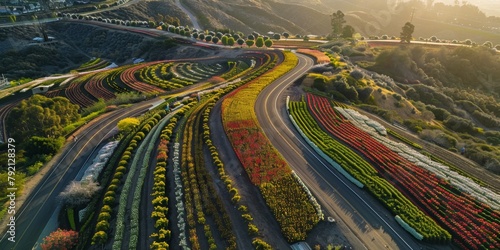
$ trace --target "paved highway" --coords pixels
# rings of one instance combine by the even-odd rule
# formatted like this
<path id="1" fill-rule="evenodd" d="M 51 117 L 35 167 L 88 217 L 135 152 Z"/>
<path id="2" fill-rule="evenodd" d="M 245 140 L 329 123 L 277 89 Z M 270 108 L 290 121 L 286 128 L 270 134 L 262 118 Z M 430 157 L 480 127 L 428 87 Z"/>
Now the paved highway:
<path id="1" fill-rule="evenodd" d="M 311 59 L 303 55 L 298 55 L 299 62 L 297 67 L 265 89 L 258 97 L 256 109 L 257 117 L 262 128 L 275 147 L 279 150 L 293 169 L 303 180 L 319 200 L 322 206 L 326 216 L 332 216 L 338 220 L 338 225 L 355 249 L 418 249 L 422 246 L 397 224 L 389 212 L 365 191 L 358 188 L 330 167 L 327 162 L 318 156 L 300 136 L 289 120 L 286 110 L 285 103 L 286 93 L 291 90 L 287 88 L 311 67 L 313 63 Z"/>
<path id="2" fill-rule="evenodd" d="M 0 240 L 0 249 L 20 249 L 24 250 L 31 249 L 36 245 L 38 237 L 47 223 L 57 205 L 56 199 L 59 194 L 75 177 L 96 146 L 97 146 L 105 139 L 110 136 L 118 121 L 126 117 L 134 116 L 144 112 L 160 99 L 156 98 L 151 100 L 140 103 L 124 109 L 117 110 L 104 116 L 97 121 L 91 123 L 77 134 L 78 140 L 67 144 L 60 155 L 56 156 L 52 167 L 28 197 L 24 203 L 16 212 L 16 235 L 14 243 L 7 240 L 8 234 L 3 234 Z"/>

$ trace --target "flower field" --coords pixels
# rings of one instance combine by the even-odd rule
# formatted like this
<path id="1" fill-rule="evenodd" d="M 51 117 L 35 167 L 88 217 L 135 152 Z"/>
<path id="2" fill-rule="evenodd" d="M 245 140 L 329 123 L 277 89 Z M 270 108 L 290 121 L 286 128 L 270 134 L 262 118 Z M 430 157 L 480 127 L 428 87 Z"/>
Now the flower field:
<path id="1" fill-rule="evenodd" d="M 279 66 L 232 92 L 222 103 L 222 118 L 225 131 L 237 155 L 253 184 L 258 186 L 267 204 L 280 224 L 282 233 L 289 242 L 304 240 L 308 231 L 319 221 L 319 217 L 312 202 L 308 199 L 308 195 L 301 185 L 292 175 L 291 170 L 283 158 L 272 145 L 260 128 L 253 108 L 258 95 L 267 85 L 293 68 L 297 62 L 297 58 L 291 53 L 285 52 L 285 59 Z"/>
<path id="2" fill-rule="evenodd" d="M 321 129 L 307 109 L 306 102 L 290 102 L 290 113 L 293 119 L 304 134 L 310 140 L 323 152 L 337 163 L 358 181 L 393 213 L 400 216 L 407 223 L 419 233 L 415 236 L 426 241 L 448 242 L 451 236 L 418 208 L 397 189 L 381 176 L 379 176 L 379 172 L 365 160 L 349 148 L 333 138 Z"/>
<path id="3" fill-rule="evenodd" d="M 371 135 L 360 129 L 333 108 L 326 98 L 319 97 L 308 94 L 307 99 L 307 106 L 309 111 L 322 128 L 339 140 L 345 143 L 365 157 L 372 163 L 379 175 L 389 182 L 423 211 L 451 233 L 454 243 L 465 249 L 496 249 L 500 248 L 500 212 L 478 199 L 454 186 L 449 182 L 430 171 L 414 163 L 399 155 L 390 148 L 375 139 Z M 408 219 L 400 215 L 405 221 Z"/>
<path id="4" fill-rule="evenodd" d="M 325 53 L 318 50 L 308 49 L 298 49 L 297 52 L 311 56 L 315 58 L 316 63 L 320 64 L 325 63 L 329 63 L 330 61 L 330 59 Z"/>
<path id="5" fill-rule="evenodd" d="M 70 86 L 65 89 L 65 95 L 71 102 L 79 105 L 82 107 L 87 107 L 92 105 L 96 100 L 90 97 L 88 93 L 83 87 L 84 86 L 86 81 L 92 76 L 92 74 L 88 74 L 86 75 L 80 76 L 74 79 L 70 82 L 68 83 L 69 85 Z"/>

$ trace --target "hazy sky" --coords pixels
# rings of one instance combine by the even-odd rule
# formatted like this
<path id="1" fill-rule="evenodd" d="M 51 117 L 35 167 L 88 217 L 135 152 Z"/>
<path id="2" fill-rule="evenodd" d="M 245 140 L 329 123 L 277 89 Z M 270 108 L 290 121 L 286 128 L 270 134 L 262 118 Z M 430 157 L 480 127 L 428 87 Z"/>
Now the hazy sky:
<path id="1" fill-rule="evenodd" d="M 477 6 L 484 12 L 488 15 L 491 15 L 500 16 L 500 0 L 467 0 L 467 2 Z M 455 0 L 437 0 L 434 2 L 443 2 L 447 4 L 454 4 Z M 462 0 L 459 0 L 460 3 L 462 3 Z"/>

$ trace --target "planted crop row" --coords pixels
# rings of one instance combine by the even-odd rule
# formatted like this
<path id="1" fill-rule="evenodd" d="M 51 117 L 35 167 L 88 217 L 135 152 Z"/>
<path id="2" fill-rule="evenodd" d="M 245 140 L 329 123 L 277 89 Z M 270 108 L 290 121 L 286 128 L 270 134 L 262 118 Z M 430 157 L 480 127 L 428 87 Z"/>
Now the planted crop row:
<path id="1" fill-rule="evenodd" d="M 196 230 L 196 224 L 206 227 L 211 237 L 210 225 L 206 223 L 205 213 L 201 199 L 200 184 L 198 182 L 196 177 L 197 173 L 195 169 L 193 154 L 193 128 L 194 118 L 200 109 L 200 105 L 197 105 L 195 109 L 187 118 L 186 124 L 184 128 L 183 137 L 183 143 L 181 167 L 181 172 L 185 194 L 185 200 L 187 221 L 189 228 L 189 241 L 190 239 L 192 249 L 200 249 L 200 240 Z M 215 244 L 214 240 L 213 244 Z"/>
<path id="2" fill-rule="evenodd" d="M 100 58 L 96 58 L 96 59 L 90 61 L 86 63 L 81 65 L 80 67 L 76 69 L 76 71 L 81 72 L 95 70 L 107 67 L 107 66 L 111 64 L 107 61 Z"/>
<path id="3" fill-rule="evenodd" d="M 142 68 L 150 65 L 157 62 L 142 64 L 141 64 L 125 69 L 120 75 L 120 81 L 128 87 L 136 91 L 143 93 L 159 93 L 163 92 L 163 90 L 157 87 L 137 80 L 134 74 L 134 73 Z"/>
<path id="4" fill-rule="evenodd" d="M 258 186 L 267 204 L 276 218 L 286 239 L 290 242 L 304 240 L 308 231 L 320 220 L 311 202 L 303 203 L 307 200 L 307 194 L 301 186 L 291 175 L 291 170 L 282 157 L 272 145 L 259 127 L 254 110 L 255 102 L 259 93 L 268 85 L 279 77 L 283 75 L 295 66 L 298 58 L 290 52 L 284 52 L 285 58 L 280 65 L 233 92 L 225 99 L 222 105 L 222 116 L 224 129 L 236 153 L 252 182 Z"/>
<path id="5" fill-rule="evenodd" d="M 168 200 L 165 180 L 166 178 L 168 151 L 168 146 L 171 139 L 173 129 L 174 129 L 177 123 L 177 117 L 172 117 L 169 122 L 163 129 L 161 133 L 160 140 L 157 150 L 157 154 L 156 158 L 157 162 L 154 172 L 154 182 L 152 191 L 153 201 L 152 199 L 153 210 L 151 216 L 155 222 L 154 226 L 156 231 L 149 236 L 153 238 L 153 242 L 150 246 L 150 249 L 169 249 L 168 241 L 170 240 L 171 232 L 169 229 L 169 222 L 167 217 L 168 211 Z"/>
<path id="6" fill-rule="evenodd" d="M 107 76 L 108 75 L 107 71 L 102 73 L 98 73 L 92 76 L 89 80 L 84 86 L 85 90 L 86 90 L 93 96 L 97 99 L 101 98 L 105 100 L 107 100 L 112 99 L 116 97 L 116 95 L 105 87 L 103 81 Z"/>
<path id="7" fill-rule="evenodd" d="M 410 140 L 405 137 L 402 136 L 396 132 L 392 130 L 388 129 L 386 129 L 387 133 L 397 139 L 412 147 L 416 149 L 422 149 L 424 148 L 420 145 Z"/>
<path id="8" fill-rule="evenodd" d="M 305 136 L 310 140 L 322 151 L 337 163 L 359 181 L 392 212 L 402 218 L 428 241 L 441 241 L 443 237 L 445 241 L 450 241 L 449 234 L 435 223 L 432 219 L 424 214 L 419 208 L 414 205 L 393 186 L 387 181 L 379 176 L 378 171 L 362 158 L 350 149 L 324 132 L 316 122 L 307 109 L 306 103 L 302 102 L 290 102 L 290 113 L 296 123 Z"/>
<path id="9" fill-rule="evenodd" d="M 153 139 L 159 137 L 159 131 L 156 126 L 160 119 L 156 116 L 148 119 L 148 121 L 141 130 L 145 134 L 145 138 L 140 144 L 138 149 L 134 156 L 129 168 L 129 172 L 121 191 L 119 201 L 115 227 L 115 233 L 113 245 L 113 249 L 120 249 L 123 247 L 130 249 L 136 249 L 138 240 L 139 212 L 140 194 L 146 171 L 149 164 L 150 156 L 154 146 Z M 127 209 L 130 213 L 130 236 L 128 241 L 124 241 L 124 232 L 126 223 L 125 221 Z M 132 208 L 128 207 L 128 200 L 131 190 L 135 190 L 132 202 Z M 139 160 L 143 160 L 141 165 Z M 149 132 L 153 129 L 153 133 Z"/>
<path id="10" fill-rule="evenodd" d="M 141 130 L 137 131 L 125 150 L 122 154 L 118 163 L 118 167 L 116 168 L 112 179 L 106 190 L 103 200 L 103 206 L 101 207 L 96 226 L 94 235 L 92 239 L 92 244 L 104 245 L 108 239 L 108 234 L 110 226 L 111 217 L 113 213 L 112 209 L 115 204 L 117 192 L 124 176 L 126 174 L 128 165 L 133 152 L 140 142 L 144 139 L 147 128 L 144 127 L 150 122 L 154 122 L 154 120 L 146 120 L 141 125 Z M 158 114 L 151 118 L 157 120 L 162 117 Z M 122 218 L 125 215 L 121 214 Z M 151 124 L 148 125 L 150 128 Z"/>
<path id="11" fill-rule="evenodd" d="M 500 248 L 500 237 L 498 233 L 500 229 L 500 213 L 485 203 L 454 186 L 449 182 L 430 171 L 411 162 L 383 144 L 364 131 L 358 128 L 333 109 L 329 102 L 324 98 L 308 95 L 308 107 L 315 118 L 329 133 L 354 148 L 373 163 L 380 175 L 388 180 L 407 197 L 428 214 L 434 218 L 440 225 L 450 231 L 456 244 L 469 249 L 476 249 L 493 246 L 495 248 Z M 408 219 L 402 217 L 405 221 Z"/>
<path id="12" fill-rule="evenodd" d="M 85 74 L 87 75 L 80 76 L 74 79 L 70 82 L 68 87 L 65 90 L 65 96 L 73 103 L 80 105 L 80 107 L 84 108 L 92 105 L 95 101 L 86 94 L 86 90 L 82 89 L 85 83 L 92 75 L 93 74 Z"/>
<path id="13" fill-rule="evenodd" d="M 257 226 L 251 222 L 254 220 L 248 212 L 248 208 L 240 202 L 239 190 L 232 184 L 232 181 L 224 169 L 224 163 L 220 160 L 217 148 L 216 148 L 211 139 L 210 128 L 208 122 L 211 111 L 215 105 L 221 94 L 220 92 L 213 100 L 208 103 L 203 115 L 203 139 L 205 144 L 210 151 L 212 159 L 212 164 L 217 167 L 219 179 L 225 184 L 226 190 L 231 196 L 231 202 L 236 206 L 241 213 L 242 219 L 247 222 L 247 226 L 251 235 L 258 236 L 255 234 L 259 231 Z M 223 223 L 229 220 L 226 209 L 221 202 L 217 202 L 219 212 L 220 211 L 225 211 L 221 221 L 216 219 L 216 222 L 223 236 L 227 235 L 229 247 L 236 246 L 235 237 L 227 227 L 224 232 L 221 227 L 228 223 Z M 269 244 L 262 239 L 258 238 L 260 240 L 255 242 L 258 243 L 262 246 L 269 246 Z M 255 244 L 254 247 L 258 247 Z M 262 249 L 268 249 L 267 247 Z"/>
<path id="14" fill-rule="evenodd" d="M 128 92 L 130 90 L 129 89 L 125 87 L 118 84 L 119 77 L 126 68 L 131 67 L 129 66 L 124 66 L 126 67 L 122 67 L 105 72 L 107 73 L 107 75 L 102 83 L 106 85 L 115 92 L 118 93 Z"/>
<path id="15" fill-rule="evenodd" d="M 308 55 L 314 58 L 315 58 L 316 63 L 321 64 L 330 62 L 330 59 L 325 53 L 318 50 L 310 49 L 298 49 L 297 52 L 300 53 Z"/>
<path id="16" fill-rule="evenodd" d="M 136 72 L 138 79 L 146 83 L 157 86 L 164 89 L 169 90 L 180 88 L 189 85 L 193 82 L 188 82 L 182 81 L 184 82 L 178 83 L 172 81 L 173 74 L 170 72 L 165 72 L 165 74 L 157 75 L 156 72 L 160 67 L 160 71 L 169 69 L 173 66 L 172 62 L 168 63 L 161 63 L 141 68 L 140 70 Z"/>

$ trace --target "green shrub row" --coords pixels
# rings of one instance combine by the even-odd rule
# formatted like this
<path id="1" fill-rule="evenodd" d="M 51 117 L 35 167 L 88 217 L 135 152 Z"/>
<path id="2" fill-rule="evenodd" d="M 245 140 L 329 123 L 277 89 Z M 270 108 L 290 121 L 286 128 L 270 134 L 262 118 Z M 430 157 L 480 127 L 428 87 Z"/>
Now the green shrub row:
<path id="1" fill-rule="evenodd" d="M 290 102 L 290 113 L 297 124 L 306 136 L 324 152 L 364 185 L 368 191 L 372 194 L 395 215 L 399 215 L 409 226 L 415 229 L 418 233 L 422 235 L 424 240 L 430 242 L 449 242 L 451 239 L 451 235 L 417 207 L 392 185 L 388 181 L 381 177 L 375 169 L 366 160 L 322 130 L 308 111 L 305 102 Z"/>

